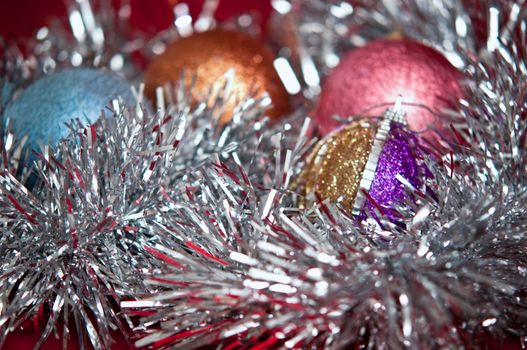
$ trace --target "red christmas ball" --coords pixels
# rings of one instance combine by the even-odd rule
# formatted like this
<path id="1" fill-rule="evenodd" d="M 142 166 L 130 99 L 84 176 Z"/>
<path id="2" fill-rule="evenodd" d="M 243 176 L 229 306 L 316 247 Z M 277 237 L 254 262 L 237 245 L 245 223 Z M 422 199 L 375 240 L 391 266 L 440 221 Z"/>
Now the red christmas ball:
<path id="1" fill-rule="evenodd" d="M 410 129 L 421 134 L 424 138 L 435 144 L 439 134 L 448 139 L 452 138 L 449 125 L 436 113 L 446 108 L 455 108 L 455 102 L 462 96 L 460 84 L 462 74 L 441 54 L 435 50 L 417 42 L 405 40 L 380 40 L 372 42 L 345 55 L 339 65 L 327 76 L 322 85 L 322 90 L 315 118 L 318 129 L 323 136 L 342 126 L 345 121 L 336 120 L 335 116 L 345 119 L 351 116 L 363 116 L 380 115 L 397 101 L 398 96 L 402 96 L 402 102 Z"/>

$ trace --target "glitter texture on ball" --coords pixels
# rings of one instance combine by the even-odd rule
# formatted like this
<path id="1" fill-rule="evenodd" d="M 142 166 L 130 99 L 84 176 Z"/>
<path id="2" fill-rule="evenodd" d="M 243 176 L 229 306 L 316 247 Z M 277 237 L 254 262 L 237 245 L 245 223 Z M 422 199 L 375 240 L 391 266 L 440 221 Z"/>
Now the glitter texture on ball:
<path id="1" fill-rule="evenodd" d="M 186 87 L 190 87 L 194 78 L 196 83 L 192 87 L 192 93 L 194 100 L 201 100 L 209 94 L 214 86 L 217 88 L 225 82 L 224 76 L 227 71 L 233 69 L 234 75 L 230 99 L 221 117 L 220 124 L 224 124 L 232 118 L 233 111 L 237 104 L 249 96 L 262 97 L 263 93 L 267 92 L 272 101 L 272 107 L 265 113 L 272 118 L 278 118 L 290 111 L 289 96 L 273 66 L 274 57 L 271 51 L 258 40 L 244 33 L 217 29 L 200 33 L 196 33 L 188 37 L 178 39 L 169 46 L 166 51 L 151 62 L 145 74 L 145 93 L 151 100 L 155 100 L 155 91 L 157 87 L 163 86 L 167 83 L 177 84 L 184 71 Z"/>
<path id="2" fill-rule="evenodd" d="M 308 158 L 302 180 L 306 197 L 312 197 L 315 192 L 323 199 L 327 199 L 334 203 L 339 202 L 348 211 L 357 215 L 361 218 L 365 217 L 365 207 L 371 214 L 378 208 L 382 215 L 386 214 L 390 219 L 396 218 L 391 205 L 405 201 L 407 197 L 407 190 L 400 180 L 401 177 L 414 188 L 419 188 L 425 173 L 418 161 L 419 152 L 416 138 L 412 133 L 408 133 L 400 123 L 387 120 L 376 122 L 353 122 L 347 126 L 332 133 L 318 143 Z"/>
<path id="3" fill-rule="evenodd" d="M 120 97 L 129 105 L 134 102 L 130 84 L 116 75 L 108 72 L 87 68 L 70 68 L 44 77 L 32 83 L 17 97 L 9 103 L 4 113 L 4 121 L 7 117 L 12 119 L 14 130 L 20 137 L 28 135 L 28 146 L 38 151 L 40 144 L 47 144 L 56 145 L 58 141 L 70 132 L 65 124 L 77 118 L 83 122 L 93 123 L 100 117 L 105 107 L 114 99 Z"/>
<path id="4" fill-rule="evenodd" d="M 345 55 L 340 63 L 326 78 L 322 86 L 322 91 L 315 117 L 320 133 L 326 135 L 344 124 L 333 117 L 345 119 L 351 116 L 367 116 L 380 115 L 395 103 L 400 95 L 402 98 L 403 109 L 406 114 L 409 128 L 434 144 L 439 137 L 451 140 L 452 136 L 449 130 L 449 122 L 442 119 L 438 113 L 445 109 L 455 109 L 455 102 L 462 96 L 460 82 L 462 75 L 441 53 L 420 43 L 408 40 L 379 40 L 370 43 L 363 47 L 351 51 Z"/>

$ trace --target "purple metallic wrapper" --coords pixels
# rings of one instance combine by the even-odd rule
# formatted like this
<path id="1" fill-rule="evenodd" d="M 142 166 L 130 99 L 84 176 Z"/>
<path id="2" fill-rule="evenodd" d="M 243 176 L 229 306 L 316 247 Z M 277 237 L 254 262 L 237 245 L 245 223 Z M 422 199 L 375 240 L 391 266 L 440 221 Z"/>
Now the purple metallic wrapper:
<path id="1" fill-rule="evenodd" d="M 365 206 L 373 213 L 375 209 L 380 207 L 388 217 L 389 219 L 394 220 L 397 215 L 396 211 L 391 207 L 395 203 L 407 200 L 408 194 L 408 189 L 398 178 L 403 178 L 415 188 L 418 188 L 422 182 L 422 173 L 419 169 L 419 165 L 417 161 L 418 152 L 414 134 L 402 130 L 400 124 L 392 123 L 390 135 L 383 148 L 378 160 L 376 173 L 369 192 L 370 198 L 366 201 Z"/>

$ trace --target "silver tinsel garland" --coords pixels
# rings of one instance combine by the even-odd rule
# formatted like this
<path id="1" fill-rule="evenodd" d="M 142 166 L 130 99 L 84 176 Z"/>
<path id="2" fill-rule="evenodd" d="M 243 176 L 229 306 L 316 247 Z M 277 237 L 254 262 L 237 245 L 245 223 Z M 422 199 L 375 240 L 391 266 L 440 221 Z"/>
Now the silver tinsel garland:
<path id="1" fill-rule="evenodd" d="M 167 262 L 165 272 L 147 280 L 162 291 L 140 300 L 121 303 L 123 307 L 153 312 L 137 330 L 146 333 L 135 345 L 186 349 L 209 345 L 225 348 L 390 348 L 479 348 L 484 342 L 480 335 L 486 332 L 498 337 L 526 337 L 527 243 L 525 123 L 525 43 L 526 13 L 521 2 L 482 4 L 489 17 L 488 42 L 478 42 L 470 21 L 471 10 L 458 1 L 423 2 L 419 1 L 373 2 L 353 7 L 344 2 L 301 1 L 289 7 L 277 0 L 274 5 L 283 12 L 293 8 L 300 42 L 300 70 L 303 74 L 307 97 L 316 95 L 319 79 L 313 79 L 313 62 L 321 78 L 347 49 L 400 27 L 405 34 L 435 46 L 467 74 L 467 98 L 463 101 L 460 115 L 467 123 L 459 127 L 458 134 L 464 141 L 439 163 L 430 162 L 438 198 L 420 200 L 404 230 L 379 231 L 379 227 L 359 226 L 344 212 L 330 203 L 321 203 L 303 212 L 295 209 L 287 199 L 270 202 L 268 198 L 282 198 L 283 187 L 274 187 L 261 201 L 254 185 L 240 180 L 250 177 L 250 170 L 235 168 L 210 188 L 217 188 L 222 181 L 227 181 L 229 190 L 212 201 L 202 202 L 193 211 L 198 220 L 186 220 L 193 226 L 180 234 L 195 237 L 194 231 L 230 234 L 208 245 L 206 252 L 157 245 L 152 248 Z M 354 36 L 338 35 L 345 29 L 353 29 Z M 303 167 L 300 161 L 292 169 Z"/>
<path id="2" fill-rule="evenodd" d="M 4 257 L 0 277 L 2 305 L 0 321 L 4 336 L 32 317 L 49 312 L 42 337 L 42 341 L 62 323 L 66 333 L 72 331 L 68 321 L 74 320 L 73 329 L 81 336 L 87 336 L 94 348 L 107 348 L 111 339 L 109 331 L 115 328 L 127 335 L 132 321 L 120 315 L 118 304 L 124 298 L 132 298 L 134 293 L 147 291 L 140 273 L 148 273 L 161 266 L 161 261 L 151 254 L 149 246 L 157 244 L 176 246 L 185 245 L 175 233 L 160 226 L 166 213 L 178 214 L 177 223 L 185 219 L 185 206 L 179 203 L 179 196 L 205 196 L 207 191 L 201 192 L 199 180 L 190 177 L 198 169 L 219 167 L 223 158 L 227 158 L 244 143 L 251 157 L 258 149 L 252 147 L 265 133 L 260 130 L 266 122 L 251 123 L 252 118 L 262 119 L 265 101 L 248 101 L 235 112 L 244 119 L 217 132 L 217 126 L 210 122 L 223 108 L 221 98 L 211 106 L 201 103 L 192 109 L 183 97 L 178 106 L 169 107 L 166 115 L 151 115 L 140 108 L 127 108 L 114 101 L 111 117 L 101 118 L 95 125 L 83 127 L 78 121 L 71 125 L 72 134 L 53 151 L 45 150 L 31 175 L 38 183 L 29 190 L 17 178 L 17 172 L 6 169 L 1 178 L 0 214 L 3 219 L 0 236 L 0 250 Z M 11 160 L 16 137 L 6 130 L 4 163 Z"/>
<path id="3" fill-rule="evenodd" d="M 31 173 L 17 168 L 18 137 L 5 128 L 2 153 L 5 169 L 0 180 L 0 252 L 5 257 L 0 267 L 0 330 L 5 334 L 42 312 L 49 314 L 42 339 L 62 327 L 86 337 L 96 349 L 110 346 L 110 330 L 117 329 L 127 335 L 132 328 L 135 345 L 157 348 L 186 349 L 208 346 L 226 349 L 242 348 L 379 349 L 479 348 L 483 331 L 498 337 L 513 336 L 527 342 L 527 183 L 525 61 L 527 14 L 522 1 L 479 2 L 481 16 L 463 1 L 361 1 L 353 6 L 343 1 L 273 1 L 282 16 L 291 16 L 298 38 L 298 69 L 307 99 L 315 99 L 321 80 L 346 50 L 397 29 L 440 50 L 467 74 L 466 94 L 457 117 L 465 119 L 457 133 L 463 141 L 439 162 L 425 159 L 434 176 L 428 184 L 434 191 L 410 203 L 400 203 L 397 209 L 406 217 L 403 228 L 388 222 L 359 224 L 339 206 L 326 201 L 301 209 L 292 182 L 302 169 L 303 156 L 310 145 L 309 122 L 301 108 L 281 124 L 270 125 L 263 117 L 267 99 L 246 101 L 237 109 L 232 122 L 220 129 L 217 122 L 228 93 L 228 85 L 213 104 L 199 103 L 192 108 L 182 87 L 154 114 L 149 109 L 112 103 L 111 116 L 87 128 L 74 121 L 71 135 L 54 150 L 43 150 L 42 160 Z M 488 20 L 489 29 L 484 43 L 476 37 L 472 19 Z M 37 176 L 37 186 L 29 192 L 22 176 Z"/>
<path id="4" fill-rule="evenodd" d="M 113 100 L 97 124 L 86 126 L 79 121 L 71 122 L 70 136 L 53 149 L 45 146 L 38 154 L 39 161 L 25 166 L 20 161 L 29 150 L 24 148 L 25 138 L 14 134 L 7 119 L 2 132 L 2 158 L 4 169 L 0 181 L 0 215 L 2 222 L 0 229 L 0 252 L 5 256 L 0 266 L 0 344 L 17 328 L 27 328 L 29 320 L 38 325 L 34 331 L 41 333 L 39 346 L 52 334 L 63 336 L 65 348 L 72 337 L 78 338 L 83 348 L 108 349 L 112 342 L 112 333 L 119 332 L 128 338 L 135 321 L 120 311 L 119 303 L 141 292 L 155 291 L 144 283 L 143 276 L 161 267 L 162 263 L 149 247 L 159 243 L 168 246 L 186 246 L 187 242 L 161 224 L 166 212 L 179 215 L 175 222 L 187 221 L 185 207 L 178 203 L 180 196 L 207 196 L 208 192 L 199 188 L 201 182 L 215 180 L 192 177 L 201 168 L 220 168 L 225 160 L 249 163 L 261 154 L 271 157 L 275 148 L 270 144 L 260 148 L 260 140 L 273 130 L 263 116 L 269 102 L 267 96 L 258 100 L 248 99 L 235 109 L 232 122 L 220 129 L 218 122 L 230 93 L 231 76 L 227 73 L 225 86 L 219 86 L 214 100 L 191 104 L 189 92 L 181 88 L 169 94 L 174 100 L 158 103 L 159 110 L 154 115 L 150 106 L 142 107 L 142 89 L 136 92 L 138 106 L 125 106 Z M 15 91 L 43 75 L 68 66 L 101 66 L 118 71 L 132 78 L 137 74 L 131 64 L 115 65 L 117 55 L 126 55 L 126 51 L 117 53 L 106 41 L 96 43 L 92 37 L 103 34 L 104 22 L 93 27 L 87 26 L 86 18 L 94 15 L 88 2 L 80 2 L 71 9 L 70 18 L 80 17 L 84 21 L 71 23 L 74 34 L 82 32 L 79 26 L 85 25 L 85 40 L 75 34 L 77 41 L 70 43 L 64 30 L 41 29 L 37 35 L 38 41 L 30 45 L 33 53 L 23 58 L 16 48 L 9 47 L 2 63 L 0 115 Z M 253 164 L 256 172 L 269 173 L 269 162 Z M 102 9 L 97 20 L 109 11 Z M 239 157 L 231 157 L 236 150 Z M 261 177 L 262 184 L 269 178 Z"/>

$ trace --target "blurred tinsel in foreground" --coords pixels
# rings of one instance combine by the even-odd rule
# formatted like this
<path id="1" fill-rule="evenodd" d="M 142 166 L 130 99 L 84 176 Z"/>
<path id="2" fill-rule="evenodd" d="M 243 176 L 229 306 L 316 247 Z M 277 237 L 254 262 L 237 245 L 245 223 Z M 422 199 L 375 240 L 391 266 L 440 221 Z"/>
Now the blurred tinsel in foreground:
<path id="1" fill-rule="evenodd" d="M 224 349 L 247 348 L 377 349 L 482 348 L 481 333 L 527 341 L 527 259 L 526 46 L 527 10 L 522 1 L 374 1 L 275 0 L 271 40 L 277 56 L 272 62 L 276 72 L 268 73 L 267 50 L 233 61 L 232 51 L 216 54 L 216 66 L 222 69 L 216 84 L 203 83 L 204 72 L 185 60 L 202 60 L 206 47 L 195 56 L 191 42 L 174 68 L 177 81 L 157 82 L 143 98 L 142 71 L 132 63 L 132 51 L 153 57 L 177 39 L 192 40 L 192 30 L 207 31 L 216 25 L 211 16 L 217 3 L 210 1 L 193 28 L 184 7 L 177 5 L 175 27 L 149 41 L 133 41 L 117 30 L 110 42 L 99 39 L 119 21 L 107 7 L 93 13 L 85 1 L 72 9 L 86 26 L 92 16 L 99 25 L 87 25 L 84 37 L 73 27 L 73 42 L 67 41 L 65 31 L 43 33 L 28 58 L 8 47 L 2 65 L 0 112 L 3 118 L 2 157 L 4 168 L 0 181 L 0 252 L 4 257 L 0 267 L 0 342 L 12 331 L 31 322 L 42 325 L 42 340 L 53 334 L 78 334 L 83 344 L 99 349 L 110 348 L 112 331 L 122 332 L 136 347 L 187 349 L 209 346 Z M 37 141 L 15 127 L 20 113 L 11 106 L 30 92 L 30 84 L 63 68 L 75 69 L 79 66 L 113 72 L 137 84 L 128 94 L 113 95 L 114 84 L 82 83 L 107 95 L 106 105 L 74 119 L 55 142 L 50 134 Z M 392 49 L 404 55 L 374 63 L 367 72 L 402 61 L 409 70 L 404 92 L 391 101 L 381 101 L 368 113 L 349 112 L 336 96 L 327 96 L 331 82 L 343 78 L 345 87 L 354 82 L 342 65 L 357 64 L 349 54 L 386 39 L 418 43 Z M 448 77 L 452 101 L 434 94 L 446 87 L 429 83 L 433 75 L 419 65 L 423 58 L 441 78 Z M 221 31 L 254 32 L 251 16 L 218 25 Z M 342 100 L 367 101 L 369 91 L 336 91 Z M 395 75 L 384 73 L 369 86 L 392 86 Z M 272 101 L 291 105 L 275 117 L 276 109 L 266 117 Z M 73 81 L 62 93 L 80 106 Z M 430 127 L 420 131 L 412 121 L 425 114 Z M 321 109 L 341 108 L 321 117 Z M 372 57 L 379 59 L 392 41 Z M 251 86 L 251 73 L 259 78 Z"/>

